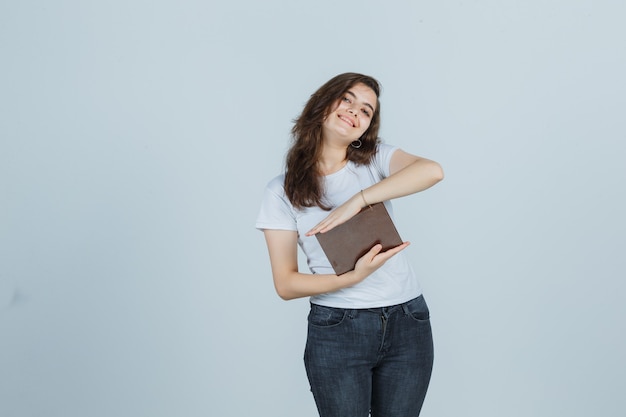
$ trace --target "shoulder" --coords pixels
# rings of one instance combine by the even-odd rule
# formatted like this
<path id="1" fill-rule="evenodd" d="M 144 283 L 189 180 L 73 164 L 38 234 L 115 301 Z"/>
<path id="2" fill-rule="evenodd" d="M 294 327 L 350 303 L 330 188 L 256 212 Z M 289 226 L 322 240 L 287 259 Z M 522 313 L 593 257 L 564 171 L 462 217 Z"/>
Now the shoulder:
<path id="1" fill-rule="evenodd" d="M 273 192 L 277 194 L 284 194 L 284 188 L 285 176 L 286 175 L 282 174 L 273 178 L 267 183 L 266 188 L 269 191 Z"/>
<path id="2" fill-rule="evenodd" d="M 291 204 L 285 194 L 284 187 L 284 175 L 279 175 L 268 182 L 263 194 L 260 210 L 257 217 L 256 228 L 263 230 L 267 229 L 288 230 L 297 230 L 296 221 L 296 214 Z"/>
<path id="3" fill-rule="evenodd" d="M 377 145 L 377 155 L 383 155 L 387 156 L 392 154 L 400 147 L 382 142 Z"/>
<path id="4" fill-rule="evenodd" d="M 268 182 L 264 191 L 264 204 L 268 204 L 273 206 L 277 205 L 283 207 L 288 208 L 289 211 L 293 211 L 294 209 L 286 194 L 284 182 L 285 182 L 285 175 L 281 174 L 273 178 Z"/>
<path id="5" fill-rule="evenodd" d="M 380 179 L 384 178 L 390 175 L 390 170 L 391 158 L 395 151 L 400 149 L 396 146 L 384 143 L 379 143 L 377 146 L 376 152 L 373 156 L 370 162 L 370 166 L 377 172 Z"/>

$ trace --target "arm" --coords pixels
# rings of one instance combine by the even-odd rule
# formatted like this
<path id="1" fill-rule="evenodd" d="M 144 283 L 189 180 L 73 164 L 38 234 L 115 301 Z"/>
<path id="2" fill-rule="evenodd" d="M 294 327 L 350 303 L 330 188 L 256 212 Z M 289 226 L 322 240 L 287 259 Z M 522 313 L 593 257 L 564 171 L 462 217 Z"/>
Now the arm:
<path id="1" fill-rule="evenodd" d="M 279 296 L 286 300 L 331 292 L 357 284 L 381 266 L 391 257 L 409 245 L 409 241 L 385 252 L 381 252 L 381 245 L 376 245 L 357 262 L 354 270 L 338 276 L 329 274 L 306 274 L 298 272 L 297 255 L 297 232 L 284 230 L 264 230 L 267 245 L 269 253 L 274 285 Z"/>
<path id="2" fill-rule="evenodd" d="M 390 176 L 375 184 L 370 187 L 363 192 L 368 203 L 372 203 L 379 202 L 405 196 L 426 190 L 442 180 L 444 176 L 442 168 L 437 162 L 424 158 L 409 154 L 401 150 L 396 150 L 391 158 L 390 165 Z"/>
<path id="3" fill-rule="evenodd" d="M 390 166 L 390 176 L 386 178 L 357 194 L 331 212 L 326 218 L 307 233 L 308 236 L 321 232 L 325 232 L 348 220 L 359 212 L 366 205 L 401 197 L 419 192 L 428 189 L 443 179 L 444 175 L 441 167 L 437 162 L 409 154 L 401 150 L 396 150 L 391 157 Z"/>

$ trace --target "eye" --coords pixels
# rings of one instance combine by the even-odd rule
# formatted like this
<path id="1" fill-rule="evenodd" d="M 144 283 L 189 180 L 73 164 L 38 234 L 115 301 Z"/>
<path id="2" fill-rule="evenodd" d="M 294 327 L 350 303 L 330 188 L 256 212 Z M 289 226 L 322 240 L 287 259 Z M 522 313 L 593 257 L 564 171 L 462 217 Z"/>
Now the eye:
<path id="1" fill-rule="evenodd" d="M 342 100 L 347 103 L 351 103 L 351 100 L 346 96 L 344 96 Z"/>
<path id="2" fill-rule="evenodd" d="M 368 117 L 370 117 L 370 112 L 367 110 L 366 109 L 362 109 L 362 112 Z"/>

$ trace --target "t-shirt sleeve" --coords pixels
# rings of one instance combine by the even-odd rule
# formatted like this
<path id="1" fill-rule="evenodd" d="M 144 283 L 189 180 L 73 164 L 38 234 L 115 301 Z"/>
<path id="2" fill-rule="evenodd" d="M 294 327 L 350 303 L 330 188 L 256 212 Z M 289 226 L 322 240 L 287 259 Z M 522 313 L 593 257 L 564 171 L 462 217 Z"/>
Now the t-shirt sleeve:
<path id="1" fill-rule="evenodd" d="M 392 156 L 395 151 L 399 149 L 397 146 L 381 143 L 378 147 L 377 151 L 372 161 L 375 168 L 381 176 L 381 179 L 390 176 L 390 164 Z"/>
<path id="2" fill-rule="evenodd" d="M 290 230 L 297 231 L 297 227 L 294 209 L 290 203 L 284 192 L 283 183 L 284 179 L 282 175 L 269 182 L 265 190 L 256 223 L 256 228 L 260 230 L 268 229 L 283 230 Z"/>

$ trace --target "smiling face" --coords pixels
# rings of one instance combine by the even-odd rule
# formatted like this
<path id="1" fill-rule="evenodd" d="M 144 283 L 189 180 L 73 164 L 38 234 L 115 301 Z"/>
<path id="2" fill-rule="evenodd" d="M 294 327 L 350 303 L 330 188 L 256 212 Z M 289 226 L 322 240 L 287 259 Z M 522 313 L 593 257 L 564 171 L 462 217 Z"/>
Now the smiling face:
<path id="1" fill-rule="evenodd" d="M 374 91 L 369 87 L 364 84 L 358 83 L 348 89 L 344 95 L 332 106 L 323 123 L 323 134 L 326 139 L 339 139 L 347 145 L 361 137 L 369 127 L 377 105 L 377 97 Z"/>

